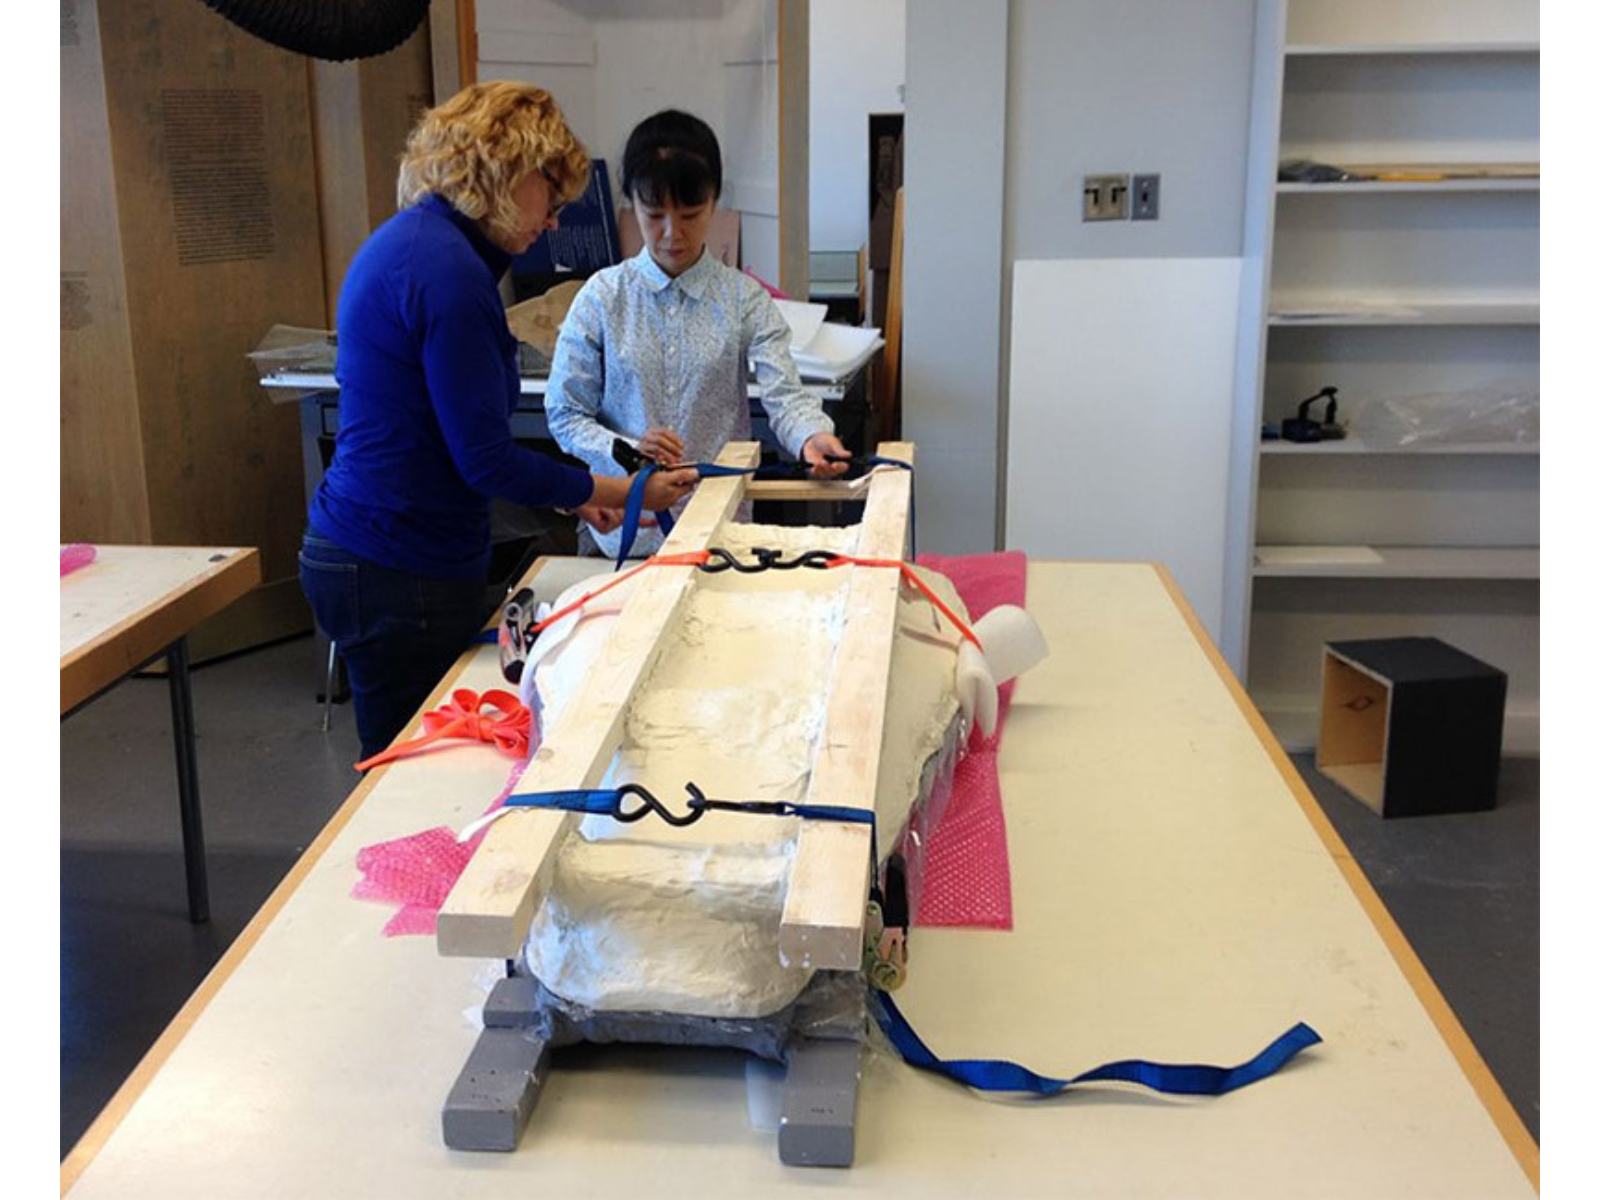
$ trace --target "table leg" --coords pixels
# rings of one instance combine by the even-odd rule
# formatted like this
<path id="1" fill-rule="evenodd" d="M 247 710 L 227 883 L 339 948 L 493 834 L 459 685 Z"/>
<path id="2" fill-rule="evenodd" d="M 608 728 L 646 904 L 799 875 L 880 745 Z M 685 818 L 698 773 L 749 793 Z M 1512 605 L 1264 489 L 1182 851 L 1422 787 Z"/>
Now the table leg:
<path id="1" fill-rule="evenodd" d="M 190 922 L 201 924 L 209 921 L 209 904 L 205 852 L 200 806 L 188 653 L 186 638 L 179 638 L 166 651 L 176 753 L 180 812 L 188 893 Z"/>

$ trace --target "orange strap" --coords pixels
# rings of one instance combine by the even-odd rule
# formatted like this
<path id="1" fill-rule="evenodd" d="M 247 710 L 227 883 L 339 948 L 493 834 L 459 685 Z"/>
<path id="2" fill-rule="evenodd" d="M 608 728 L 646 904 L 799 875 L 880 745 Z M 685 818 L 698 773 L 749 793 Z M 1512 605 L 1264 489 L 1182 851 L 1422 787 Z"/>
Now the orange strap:
<path id="1" fill-rule="evenodd" d="M 413 754 L 438 741 L 452 737 L 467 738 L 494 744 L 502 751 L 519 758 L 527 755 L 531 728 L 531 713 L 517 698 L 496 688 L 479 695 L 467 688 L 454 691 L 451 703 L 423 715 L 424 734 L 356 764 L 356 770 L 365 770 Z M 701 566 L 710 560 L 709 551 L 702 550 L 670 555 L 654 555 L 533 625 L 531 632 L 535 635 L 650 566 Z M 959 629 L 962 635 L 981 650 L 983 646 L 975 633 L 903 560 L 873 559 L 835 554 L 829 558 L 828 567 L 855 566 L 895 569 Z"/>
<path id="2" fill-rule="evenodd" d="M 512 693 L 493 688 L 480 695 L 469 689 L 458 689 L 453 693 L 451 702 L 422 716 L 423 735 L 406 742 L 393 745 L 381 753 L 356 764 L 355 769 L 363 771 L 394 760 L 412 755 L 432 744 L 447 738 L 465 738 L 488 743 L 512 757 L 523 758 L 528 754 L 532 720 L 529 710 Z"/>
<path id="3" fill-rule="evenodd" d="M 699 566 L 709 561 L 709 551 L 701 550 L 669 555 L 657 555 L 644 560 L 630 570 L 614 576 L 602 586 L 586 594 L 540 621 L 529 630 L 529 636 L 536 635 L 566 616 L 581 609 L 590 602 L 648 567 L 662 565 Z"/>
<path id="4" fill-rule="evenodd" d="M 602 586 L 586 594 L 534 625 L 529 633 L 537 634 L 648 567 L 661 565 L 700 566 L 710 561 L 710 553 L 707 549 L 670 555 L 655 555 L 629 570 L 613 577 Z M 981 650 L 983 645 L 976 635 L 915 572 L 907 562 L 891 559 L 871 559 L 835 554 L 827 562 L 830 569 L 848 565 L 868 567 L 894 568 L 958 628 L 964 637 Z"/>
<path id="5" fill-rule="evenodd" d="M 901 560 L 885 559 L 869 559 L 835 554 L 828 563 L 829 569 L 848 565 L 897 569 L 905 580 L 909 582 L 918 590 L 959 629 L 963 636 L 981 651 L 983 646 L 977 636 L 937 595 L 913 570 L 909 564 Z"/>

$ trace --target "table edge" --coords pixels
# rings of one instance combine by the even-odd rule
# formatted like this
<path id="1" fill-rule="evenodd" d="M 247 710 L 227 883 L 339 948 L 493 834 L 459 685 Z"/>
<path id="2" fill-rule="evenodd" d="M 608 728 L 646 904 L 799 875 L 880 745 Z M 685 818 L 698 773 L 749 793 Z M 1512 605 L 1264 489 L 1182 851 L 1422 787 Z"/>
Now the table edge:
<path id="1" fill-rule="evenodd" d="M 355 787 L 179 1010 L 61 1163 L 61 1193 L 64 1197 L 81 1176 L 214 997 L 230 977 L 390 768 L 388 763 L 369 772 Z M 439 707 L 448 697 L 480 647 L 474 643 L 463 652 L 394 740 L 406 740 L 420 731 L 423 712 Z M 542 569 L 541 557 L 521 579 L 524 584 Z M 501 609 L 497 608 L 484 630 L 497 628 Z"/>
<path id="2" fill-rule="evenodd" d="M 1234 701 L 1397 964 L 1533 1187 L 1539 1188 L 1540 1149 L 1442 993 L 1377 892 L 1221 654 L 1168 569 L 1161 563 L 1150 563 Z"/>
<path id="3" fill-rule="evenodd" d="M 220 612 L 262 582 L 260 549 L 252 547 L 126 547 L 136 549 L 195 549 L 227 554 L 226 558 L 176 591 L 155 599 L 61 658 L 61 712 L 63 716 L 152 658 L 206 619 Z"/>

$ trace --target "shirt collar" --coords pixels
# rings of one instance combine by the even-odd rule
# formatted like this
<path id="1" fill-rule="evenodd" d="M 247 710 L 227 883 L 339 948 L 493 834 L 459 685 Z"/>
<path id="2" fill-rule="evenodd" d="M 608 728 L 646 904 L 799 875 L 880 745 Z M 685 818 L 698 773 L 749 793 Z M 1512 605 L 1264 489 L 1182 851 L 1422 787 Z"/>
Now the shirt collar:
<path id="1" fill-rule="evenodd" d="M 473 249 L 484 262 L 497 280 L 506 273 L 512 262 L 512 256 L 489 240 L 480 227 L 478 221 L 463 214 L 453 206 L 449 200 L 435 193 L 429 193 L 419 201 L 419 207 L 427 211 L 444 217 L 463 232 Z"/>
<path id="2" fill-rule="evenodd" d="M 642 248 L 634 257 L 633 262 L 641 279 L 650 291 L 659 292 L 676 283 L 682 292 L 697 300 L 702 299 L 710 283 L 716 268 L 714 257 L 708 246 L 695 264 L 675 279 L 664 272 L 651 256 L 647 247 Z"/>

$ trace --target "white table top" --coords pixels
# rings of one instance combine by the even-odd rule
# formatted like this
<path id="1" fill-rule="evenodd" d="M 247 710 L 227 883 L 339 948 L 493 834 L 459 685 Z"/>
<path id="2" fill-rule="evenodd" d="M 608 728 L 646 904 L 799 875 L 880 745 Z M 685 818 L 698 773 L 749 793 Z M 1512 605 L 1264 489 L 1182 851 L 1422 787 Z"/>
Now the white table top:
<path id="1" fill-rule="evenodd" d="M 848 1171 L 807 1171 L 778 1163 L 775 1134 L 750 1128 L 743 1056 L 686 1049 L 611 1048 L 554 1070 L 519 1150 L 507 1155 L 453 1153 L 441 1144 L 439 1110 L 477 1035 L 462 1012 L 482 1000 L 491 964 L 437 958 L 431 938 L 382 939 L 390 908 L 349 899 L 357 850 L 370 843 L 475 817 L 504 784 L 509 762 L 484 746 L 397 762 L 360 786 L 62 1168 L 74 1197 L 295 1197 L 762 1196 L 823 1187 L 877 1196 L 1532 1196 L 1539 1153 L 1339 841 L 1166 579 L 1148 565 L 1033 563 L 1028 605 L 1045 627 L 1053 655 L 1018 684 L 1001 758 L 1017 919 L 1013 932 L 916 930 L 902 1007 L 932 1048 L 948 1057 L 1007 1057 L 1056 1075 L 1124 1057 L 1237 1064 L 1302 1018 L 1326 1038 L 1276 1076 L 1220 1099 L 1170 1098 L 1104 1085 L 1045 1102 L 984 1099 L 903 1065 L 887 1050 L 869 1054 L 862 1087 L 856 1165 Z M 459 682 L 481 689 L 498 683 L 493 648 L 481 648 Z"/>
<path id="2" fill-rule="evenodd" d="M 301 393 L 338 390 L 339 385 L 332 372 L 300 371 L 283 370 L 261 378 L 261 385 L 271 392 L 295 393 L 284 398 L 299 399 Z M 837 400 L 845 395 L 858 370 L 839 380 L 802 379 L 803 386 L 825 400 Z M 519 391 L 522 396 L 545 396 L 548 384 L 548 376 L 524 376 L 519 378 Z M 749 399 L 758 399 L 761 394 L 759 386 L 753 381 L 746 386 Z"/>
<path id="3" fill-rule="evenodd" d="M 150 657 L 255 586 L 261 578 L 258 552 L 254 548 L 96 545 L 96 560 L 60 578 L 60 610 L 62 713 L 140 665 Z"/>

